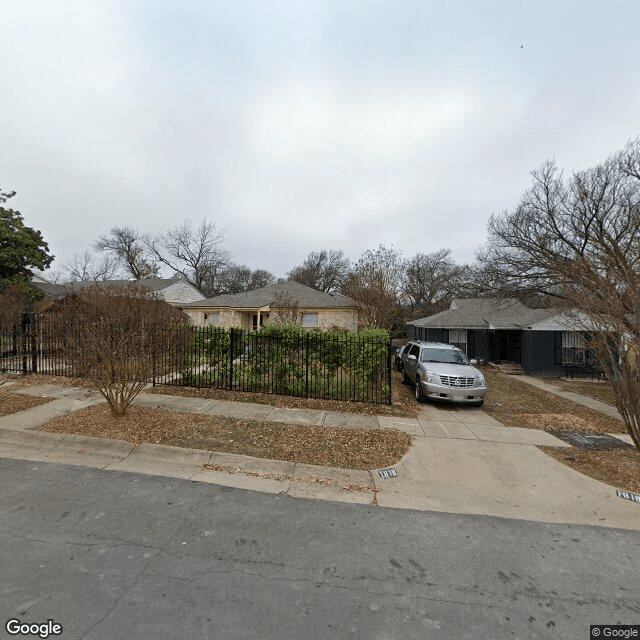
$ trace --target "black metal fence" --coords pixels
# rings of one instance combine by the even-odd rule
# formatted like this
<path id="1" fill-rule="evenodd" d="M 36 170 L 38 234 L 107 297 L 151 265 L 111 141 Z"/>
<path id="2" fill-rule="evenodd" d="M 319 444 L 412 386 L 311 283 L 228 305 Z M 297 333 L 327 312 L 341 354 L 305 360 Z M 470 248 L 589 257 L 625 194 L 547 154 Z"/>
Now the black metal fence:
<path id="1" fill-rule="evenodd" d="M 258 332 L 235 329 L 225 330 L 213 327 L 201 328 L 185 326 L 178 329 L 170 341 L 154 352 L 150 383 L 278 394 L 314 398 L 360 401 L 391 404 L 391 356 L 386 336 L 381 332 L 343 333 L 308 332 L 301 328 L 268 326 Z M 56 329 L 44 319 L 24 315 L 21 323 L 0 334 L 0 368 L 6 371 L 44 373 L 56 375 L 81 376 L 82 372 L 65 352 L 65 336 L 56 334 Z"/>
<path id="2" fill-rule="evenodd" d="M 62 376 L 81 377 L 77 364 L 65 356 L 65 339 L 54 329 L 53 324 L 28 313 L 23 313 L 19 322 L 10 327 L 0 327 L 0 368 L 3 372 L 32 373 L 43 373 Z"/>

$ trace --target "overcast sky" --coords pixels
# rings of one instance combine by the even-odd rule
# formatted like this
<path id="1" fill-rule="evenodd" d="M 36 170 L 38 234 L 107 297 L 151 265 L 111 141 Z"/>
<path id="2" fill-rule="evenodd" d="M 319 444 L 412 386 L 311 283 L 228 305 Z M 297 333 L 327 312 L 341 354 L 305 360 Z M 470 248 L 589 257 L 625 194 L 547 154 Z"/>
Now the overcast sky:
<path id="1" fill-rule="evenodd" d="M 0 56 L 0 187 L 19 191 L 8 206 L 21 210 L 28 225 L 41 230 L 56 258 L 53 270 L 115 225 L 132 225 L 146 232 L 162 232 L 187 218 L 208 218 L 226 230 L 226 246 L 235 261 L 283 275 L 314 249 L 340 248 L 353 259 L 382 242 L 402 251 L 404 256 L 450 247 L 457 262 L 471 261 L 484 238 L 488 216 L 512 207 L 529 183 L 529 172 L 550 157 L 569 170 L 591 167 L 640 132 L 640 0 L 437 1 L 425 0 L 229 0 L 23 1 L 3 4 Z"/>

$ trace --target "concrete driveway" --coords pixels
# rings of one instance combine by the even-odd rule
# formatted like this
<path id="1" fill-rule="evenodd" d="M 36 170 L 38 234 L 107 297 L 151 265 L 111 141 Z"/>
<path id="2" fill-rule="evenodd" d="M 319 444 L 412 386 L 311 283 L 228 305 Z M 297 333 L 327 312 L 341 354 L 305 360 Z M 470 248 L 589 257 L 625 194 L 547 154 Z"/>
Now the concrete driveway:
<path id="1" fill-rule="evenodd" d="M 414 446 L 395 467 L 398 476 L 386 479 L 375 479 L 381 490 L 377 497 L 378 505 L 519 518 L 548 522 L 584 524 L 640 529 L 640 505 L 618 497 L 613 487 L 585 476 L 564 465 L 542 452 L 537 446 L 570 446 L 546 432 L 532 429 L 506 427 L 480 410 L 469 408 L 450 409 L 424 405 L 417 420 L 384 419 L 384 424 L 410 430 L 414 437 Z"/>

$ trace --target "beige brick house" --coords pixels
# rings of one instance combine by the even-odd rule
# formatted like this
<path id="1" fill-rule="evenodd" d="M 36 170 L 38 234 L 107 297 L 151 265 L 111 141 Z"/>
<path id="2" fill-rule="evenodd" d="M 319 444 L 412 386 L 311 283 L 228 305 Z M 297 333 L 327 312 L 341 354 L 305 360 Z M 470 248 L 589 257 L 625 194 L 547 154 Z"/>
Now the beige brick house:
<path id="1" fill-rule="evenodd" d="M 222 328 L 239 327 L 250 330 L 258 329 L 269 321 L 298 323 L 307 328 L 325 330 L 333 328 L 356 330 L 358 325 L 358 311 L 356 302 L 340 294 L 321 292 L 294 281 L 289 281 L 239 294 L 225 294 L 179 306 L 191 319 L 196 326 L 218 326 Z"/>

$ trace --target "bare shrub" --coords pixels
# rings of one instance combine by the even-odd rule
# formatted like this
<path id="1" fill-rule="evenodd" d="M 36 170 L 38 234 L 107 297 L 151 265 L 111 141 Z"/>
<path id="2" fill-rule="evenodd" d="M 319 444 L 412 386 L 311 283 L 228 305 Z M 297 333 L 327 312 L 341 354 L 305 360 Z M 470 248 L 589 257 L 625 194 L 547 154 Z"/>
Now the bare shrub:
<path id="1" fill-rule="evenodd" d="M 90 287 L 76 295 L 69 296 L 50 309 L 48 313 L 59 334 L 64 336 L 64 355 L 68 362 L 79 372 L 90 381 L 106 400 L 114 416 L 124 415 L 132 401 L 152 377 L 154 362 L 174 346 L 178 334 L 177 327 L 186 322 L 186 316 L 167 303 L 154 297 L 148 290 L 141 287 L 133 286 L 127 288 L 115 287 Z"/>

